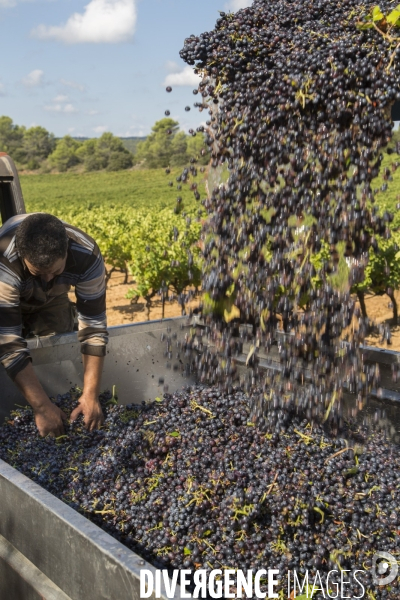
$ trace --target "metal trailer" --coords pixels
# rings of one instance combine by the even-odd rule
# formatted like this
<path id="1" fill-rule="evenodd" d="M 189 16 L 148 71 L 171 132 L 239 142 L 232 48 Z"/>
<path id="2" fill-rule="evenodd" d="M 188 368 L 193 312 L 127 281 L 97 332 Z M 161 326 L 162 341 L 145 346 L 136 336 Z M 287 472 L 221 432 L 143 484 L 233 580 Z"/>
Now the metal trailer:
<path id="1" fill-rule="evenodd" d="M 4 462 L 0 460 L 0 600 L 136 600 L 140 598 L 139 576 L 142 568 L 154 572 L 154 568 L 98 527 L 51 494 Z M 181 326 L 187 326 L 187 318 L 178 318 L 109 328 L 110 335 L 102 382 L 104 389 L 110 389 L 116 384 L 119 398 L 125 404 L 152 400 L 163 393 L 163 386 L 168 385 L 171 392 L 193 381 L 182 373 L 180 362 L 172 369 L 165 369 L 164 344 L 160 340 L 162 334 L 174 336 L 182 334 Z M 83 385 L 83 368 L 77 334 L 73 333 L 30 340 L 28 342 L 36 372 L 47 393 L 51 396 L 66 392 L 74 385 Z M 2 368 L 0 374 L 1 403 L 0 410 L 1 421 L 16 404 L 27 404 Z M 163 384 L 158 383 L 161 374 L 165 380 Z M 174 598 L 181 597 L 178 589 Z"/>
<path id="2" fill-rule="evenodd" d="M 138 600 L 140 596 L 140 571 L 145 568 L 154 573 L 154 568 L 87 519 L 3 461 L 0 461 L 0 600 Z M 116 384 L 120 401 L 125 404 L 152 400 L 163 392 L 164 384 L 173 392 L 183 386 L 194 383 L 194 378 L 186 373 L 183 360 L 178 357 L 170 369 L 166 368 L 162 335 L 178 340 L 191 324 L 186 317 L 114 327 L 109 328 L 110 338 L 102 381 L 103 387 L 109 389 Z M 36 373 L 49 396 L 67 392 L 74 385 L 82 385 L 83 366 L 76 333 L 28 340 Z M 0 154 L 0 207 L 2 216 L 25 213 L 25 209 L 16 171 L 10 158 Z M 380 363 L 383 389 L 377 402 L 389 401 L 386 409 L 398 415 L 399 388 L 391 383 L 391 363 L 400 361 L 400 354 L 374 348 L 364 348 L 366 362 Z M 0 421 L 17 405 L 26 403 L 0 367 Z M 267 355 L 260 355 L 260 364 L 265 367 L 280 369 L 278 354 L 273 352 Z M 245 368 L 247 348 L 245 343 L 242 356 L 237 359 Z M 178 587 L 174 598 L 182 597 Z M 167 597 L 162 587 L 162 598 Z"/>

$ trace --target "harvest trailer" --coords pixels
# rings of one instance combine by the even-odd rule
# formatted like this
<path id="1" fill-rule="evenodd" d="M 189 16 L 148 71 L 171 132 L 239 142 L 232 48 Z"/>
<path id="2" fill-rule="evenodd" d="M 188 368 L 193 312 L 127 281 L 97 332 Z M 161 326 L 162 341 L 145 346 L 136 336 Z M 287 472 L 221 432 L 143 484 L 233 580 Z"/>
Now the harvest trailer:
<path id="1" fill-rule="evenodd" d="M 0 460 L 0 600 L 135 600 L 140 598 L 139 578 L 141 568 L 155 571 L 153 567 L 105 532 L 51 494 L 4 462 Z M 180 337 L 191 324 L 186 317 L 113 327 L 109 329 L 110 337 L 102 382 L 105 389 L 117 385 L 119 398 L 125 404 L 151 400 L 162 393 L 158 380 L 163 379 L 171 392 L 195 381 L 192 376 L 184 371 L 166 369 L 162 336 Z M 73 385 L 82 385 L 83 370 L 77 333 L 28 340 L 36 372 L 47 393 L 51 396 L 67 391 Z M 365 347 L 364 354 L 366 362 L 380 363 L 382 386 L 377 403 L 385 402 L 388 415 L 397 425 L 400 394 L 391 377 L 391 364 L 400 362 L 400 353 Z M 25 208 L 17 173 L 10 157 L 0 153 L 0 208 L 3 223 L 13 215 L 25 213 Z M 2 368 L 0 374 L 0 388 L 2 392 L 0 407 L 0 418 L 2 422 L 16 404 L 26 403 Z M 278 353 L 260 354 L 260 365 L 266 368 L 280 369 Z M 245 370 L 247 348 L 244 342 L 242 357 L 237 358 Z M 177 587 L 176 598 L 181 597 Z M 350 394 L 346 401 L 352 402 Z"/>

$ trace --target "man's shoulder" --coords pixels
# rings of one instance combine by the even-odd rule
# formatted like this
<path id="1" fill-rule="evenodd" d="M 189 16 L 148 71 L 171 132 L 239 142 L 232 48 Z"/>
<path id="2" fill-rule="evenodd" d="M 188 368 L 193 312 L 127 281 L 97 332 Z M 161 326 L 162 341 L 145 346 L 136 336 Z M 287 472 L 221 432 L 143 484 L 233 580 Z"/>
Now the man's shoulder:
<path id="1" fill-rule="evenodd" d="M 82 230 L 78 228 L 63 221 L 65 227 L 69 238 L 73 246 L 79 251 L 79 250 L 93 253 L 96 249 L 97 245 L 94 239 L 88 234 Z"/>
<path id="2" fill-rule="evenodd" d="M 24 219 L 28 215 L 23 214 L 9 218 L 0 228 L 0 262 L 17 266 L 20 262 L 16 248 L 15 241 L 15 233 L 18 226 Z"/>

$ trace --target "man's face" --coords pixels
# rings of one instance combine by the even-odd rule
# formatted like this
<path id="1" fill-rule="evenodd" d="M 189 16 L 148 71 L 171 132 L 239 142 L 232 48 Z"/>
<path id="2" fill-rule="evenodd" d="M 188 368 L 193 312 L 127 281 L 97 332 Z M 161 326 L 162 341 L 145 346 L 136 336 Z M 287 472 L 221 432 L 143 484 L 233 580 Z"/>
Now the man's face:
<path id="1" fill-rule="evenodd" d="M 67 257 L 66 255 L 65 258 L 61 258 L 56 260 L 51 266 L 46 269 L 42 269 L 38 268 L 31 264 L 28 260 L 24 259 L 25 264 L 31 274 L 37 277 L 41 277 L 41 279 L 47 283 L 48 282 L 58 275 L 60 275 L 65 269 Z"/>

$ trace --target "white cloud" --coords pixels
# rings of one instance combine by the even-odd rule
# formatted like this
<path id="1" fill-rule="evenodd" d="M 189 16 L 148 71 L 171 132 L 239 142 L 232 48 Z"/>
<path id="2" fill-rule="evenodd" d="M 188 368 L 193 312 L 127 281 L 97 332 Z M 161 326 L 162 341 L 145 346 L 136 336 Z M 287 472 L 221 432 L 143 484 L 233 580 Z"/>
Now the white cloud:
<path id="1" fill-rule="evenodd" d="M 64 79 L 61 79 L 61 84 L 67 87 L 69 87 L 73 89 L 75 89 L 81 92 L 85 91 L 85 86 L 73 81 L 68 81 Z"/>
<path id="2" fill-rule="evenodd" d="M 43 85 L 43 79 L 44 73 L 43 71 L 39 69 L 34 69 L 36 70 L 31 71 L 26 77 L 22 79 L 22 84 L 26 87 L 30 88 L 37 87 Z"/>
<path id="3" fill-rule="evenodd" d="M 175 73 L 179 72 L 181 68 L 176 62 L 172 61 L 167 61 L 165 65 L 166 68 L 169 73 Z"/>
<path id="4" fill-rule="evenodd" d="M 124 42 L 132 39 L 136 24 L 137 17 L 136 6 L 136 0 L 92 0 L 86 5 L 83 13 L 74 13 L 63 26 L 50 26 L 40 25 L 32 31 L 32 35 L 40 39 L 61 41 L 68 44 L 83 43 L 113 43 Z"/>
<path id="5" fill-rule="evenodd" d="M 99 125 L 99 126 L 94 127 L 93 130 L 96 133 L 101 134 L 109 130 L 108 126 Z"/>
<path id="6" fill-rule="evenodd" d="M 61 103 L 69 101 L 68 100 L 68 96 L 64 95 L 57 95 L 53 100 L 53 102 L 57 103 Z"/>
<path id="7" fill-rule="evenodd" d="M 166 78 L 163 85 L 172 86 L 197 86 L 201 80 L 200 76 L 195 74 L 193 68 L 190 66 L 185 66 L 182 71 L 170 73 Z"/>
<path id="8" fill-rule="evenodd" d="M 251 6 L 253 2 L 253 0 L 229 0 L 225 5 L 225 10 L 230 10 L 228 11 L 236 12 L 241 9 L 244 8 Z"/>
<path id="9" fill-rule="evenodd" d="M 100 112 L 100 111 L 93 109 L 88 111 L 87 110 L 87 114 L 90 116 L 95 116 L 101 113 Z"/>
<path id="10" fill-rule="evenodd" d="M 78 111 L 71 103 L 65 104 L 59 103 L 55 103 L 53 104 L 44 106 L 44 110 L 48 111 L 46 112 L 51 112 L 67 114 L 73 114 L 78 112 Z"/>

